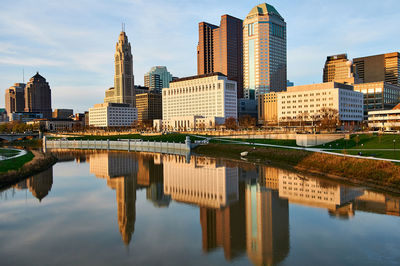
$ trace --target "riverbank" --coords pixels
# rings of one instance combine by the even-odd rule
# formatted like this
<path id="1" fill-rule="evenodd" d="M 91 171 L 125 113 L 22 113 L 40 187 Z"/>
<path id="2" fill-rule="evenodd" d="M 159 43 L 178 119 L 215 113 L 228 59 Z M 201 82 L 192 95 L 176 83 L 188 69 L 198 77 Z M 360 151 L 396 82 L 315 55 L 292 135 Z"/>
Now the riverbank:
<path id="1" fill-rule="evenodd" d="M 31 151 L 25 155 L 15 159 L 19 159 L 18 163 L 14 161 L 15 165 L 5 172 L 0 172 L 0 189 L 14 184 L 28 177 L 41 172 L 45 170 L 51 166 L 56 163 L 57 159 L 53 155 L 49 154 L 45 154 L 41 152 L 37 151 Z"/>
<path id="2" fill-rule="evenodd" d="M 327 154 L 316 153 L 307 151 L 264 147 L 255 147 L 231 144 L 207 144 L 209 145 L 199 146 L 193 150 L 196 154 L 214 157 L 221 157 L 242 160 L 240 153 L 247 150 L 249 153 L 244 159 L 251 162 L 266 164 L 271 164 L 300 171 L 305 171 L 321 175 L 331 179 L 339 180 L 359 185 L 363 185 L 385 191 L 395 193 L 400 193 L 400 166 L 390 162 L 382 161 L 374 161 L 363 159 L 344 157 Z"/>

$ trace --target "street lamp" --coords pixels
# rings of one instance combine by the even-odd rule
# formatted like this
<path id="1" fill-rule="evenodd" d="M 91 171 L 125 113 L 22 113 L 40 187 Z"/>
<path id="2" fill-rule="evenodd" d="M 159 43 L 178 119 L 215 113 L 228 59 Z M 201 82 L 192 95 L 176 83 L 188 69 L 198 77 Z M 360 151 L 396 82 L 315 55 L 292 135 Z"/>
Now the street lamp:
<path id="1" fill-rule="evenodd" d="M 396 140 L 394 138 L 393 143 L 393 149 L 395 153 L 395 146 Z"/>

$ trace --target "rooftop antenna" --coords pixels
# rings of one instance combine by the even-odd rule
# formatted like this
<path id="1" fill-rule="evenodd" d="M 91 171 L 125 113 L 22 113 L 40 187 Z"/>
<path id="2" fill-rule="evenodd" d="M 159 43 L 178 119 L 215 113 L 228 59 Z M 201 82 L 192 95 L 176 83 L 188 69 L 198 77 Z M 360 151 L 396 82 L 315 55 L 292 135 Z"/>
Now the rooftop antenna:
<path id="1" fill-rule="evenodd" d="M 24 78 L 24 67 L 22 73 L 23 71 L 23 83 L 25 83 Z"/>

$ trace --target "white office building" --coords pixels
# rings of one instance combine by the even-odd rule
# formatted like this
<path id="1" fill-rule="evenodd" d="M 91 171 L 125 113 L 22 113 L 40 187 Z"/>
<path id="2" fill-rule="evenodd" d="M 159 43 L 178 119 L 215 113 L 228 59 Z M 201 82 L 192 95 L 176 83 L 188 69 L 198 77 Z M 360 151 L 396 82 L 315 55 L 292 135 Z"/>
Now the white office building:
<path id="1" fill-rule="evenodd" d="M 374 129 L 385 131 L 395 130 L 399 130 L 400 128 L 400 105 L 399 103 L 396 107 L 390 110 L 369 111 L 368 114 L 368 124 L 369 128 Z"/>
<path id="2" fill-rule="evenodd" d="M 363 119 L 363 94 L 353 90 L 353 86 L 334 82 L 329 82 L 325 83 L 298 86 L 288 87 L 286 92 L 281 92 L 277 94 L 278 119 L 280 122 L 298 119 L 299 116 L 303 115 L 305 121 L 312 121 L 312 116 L 318 116 L 323 108 L 327 108 L 336 109 L 338 112 L 339 120 L 343 122 L 361 122 Z"/>
<path id="3" fill-rule="evenodd" d="M 223 124 L 226 118 L 232 117 L 237 119 L 237 85 L 235 81 L 228 80 L 226 76 L 220 73 L 212 73 L 203 75 L 184 78 L 170 82 L 170 88 L 163 88 L 162 96 L 163 108 L 162 121 L 156 121 L 155 123 L 162 123 L 161 127 L 175 130 L 184 129 L 188 130 L 197 128 L 197 125 L 202 125 L 206 128 L 214 127 L 218 124 Z"/>
<path id="4" fill-rule="evenodd" d="M 128 104 L 118 103 L 102 103 L 94 105 L 94 107 L 89 109 L 89 125 L 96 127 L 129 127 L 133 125 L 137 121 L 138 117 L 137 108 L 132 107 Z"/>

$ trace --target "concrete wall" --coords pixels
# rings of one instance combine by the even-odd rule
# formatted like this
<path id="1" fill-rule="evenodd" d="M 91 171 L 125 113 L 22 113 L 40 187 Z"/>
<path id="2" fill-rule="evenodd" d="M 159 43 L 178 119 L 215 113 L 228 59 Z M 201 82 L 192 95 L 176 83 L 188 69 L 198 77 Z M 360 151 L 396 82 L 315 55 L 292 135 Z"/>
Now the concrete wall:
<path id="1" fill-rule="evenodd" d="M 345 134 L 296 134 L 296 143 L 298 146 L 307 147 L 315 146 L 320 145 L 331 142 L 336 140 L 345 138 Z"/>
<path id="2" fill-rule="evenodd" d="M 241 139 L 271 139 L 290 140 L 295 140 L 297 135 L 298 134 L 292 133 L 283 133 L 279 134 L 260 134 L 254 135 L 256 134 L 229 136 L 225 136 L 221 135 L 220 137 L 222 138 Z"/>
<path id="3" fill-rule="evenodd" d="M 59 148 L 68 149 L 76 149 L 99 150 L 114 150 L 133 151 L 154 152 L 185 155 L 190 152 L 191 142 L 181 143 L 157 142 L 142 141 L 136 140 L 121 140 L 117 141 L 101 140 L 103 141 L 97 140 L 46 140 L 44 137 L 43 144 L 43 149 L 61 149 Z"/>

